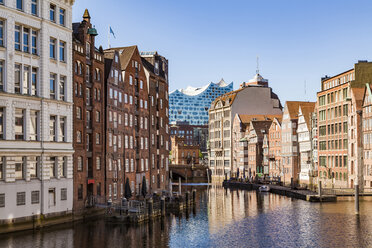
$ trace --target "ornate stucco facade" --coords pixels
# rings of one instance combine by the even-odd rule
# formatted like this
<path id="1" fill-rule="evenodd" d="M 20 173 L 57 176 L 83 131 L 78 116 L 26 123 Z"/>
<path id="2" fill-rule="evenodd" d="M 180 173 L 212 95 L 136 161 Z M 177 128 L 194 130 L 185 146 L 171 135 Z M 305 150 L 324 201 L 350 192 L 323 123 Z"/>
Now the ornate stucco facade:
<path id="1" fill-rule="evenodd" d="M 6 1 L 0 9 L 0 17 L 3 24 L 3 43 L 0 49 L 1 72 L 0 99 L 0 123 L 1 127 L 0 144 L 0 221 L 5 222 L 31 218 L 34 215 L 53 216 L 70 212 L 73 205 L 73 176 L 72 115 L 73 111 L 72 82 L 72 31 L 71 22 L 73 1 L 38 1 L 34 6 L 30 0 L 26 0 L 17 6 L 18 1 Z"/>

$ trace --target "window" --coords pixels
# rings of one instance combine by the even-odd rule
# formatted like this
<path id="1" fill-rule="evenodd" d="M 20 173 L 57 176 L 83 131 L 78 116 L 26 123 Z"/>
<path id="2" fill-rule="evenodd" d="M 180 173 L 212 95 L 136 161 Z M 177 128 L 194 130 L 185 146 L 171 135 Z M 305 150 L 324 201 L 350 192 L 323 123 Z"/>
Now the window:
<path id="1" fill-rule="evenodd" d="M 55 18 L 55 14 L 56 6 L 52 4 L 50 4 L 50 21 L 55 22 L 56 21 Z"/>
<path id="2" fill-rule="evenodd" d="M 59 133 L 58 138 L 59 142 L 64 142 L 65 140 L 66 135 L 65 134 L 66 129 L 65 126 L 66 121 L 66 117 L 60 117 Z"/>
<path id="3" fill-rule="evenodd" d="M 21 65 L 19 64 L 15 64 L 15 69 L 14 74 L 15 72 L 14 85 L 14 92 L 17 93 L 21 93 Z"/>
<path id="4" fill-rule="evenodd" d="M 4 108 L 0 108 L 0 139 L 4 139 L 4 117 L 5 113 L 4 112 Z"/>
<path id="5" fill-rule="evenodd" d="M 81 107 L 76 107 L 76 118 L 81 120 L 82 118 Z"/>
<path id="6" fill-rule="evenodd" d="M 30 178 L 38 178 L 39 176 L 40 170 L 39 172 L 40 164 L 40 157 L 30 157 L 28 163 L 28 169 L 30 173 Z"/>
<path id="7" fill-rule="evenodd" d="M 36 96 L 37 94 L 37 90 L 38 86 L 37 88 L 38 78 L 38 69 L 34 67 L 32 68 L 31 85 L 31 92 L 30 92 L 32 96 Z"/>
<path id="8" fill-rule="evenodd" d="M 82 171 L 83 169 L 83 157 L 81 156 L 80 155 L 77 159 L 77 171 Z"/>
<path id="9" fill-rule="evenodd" d="M 31 40 L 32 54 L 37 55 L 37 31 L 32 30 L 34 31 L 32 31 Z"/>
<path id="10" fill-rule="evenodd" d="M 16 8 L 19 10 L 23 10 L 23 0 L 16 0 Z"/>
<path id="11" fill-rule="evenodd" d="M 60 61 L 64 62 L 66 61 L 65 57 L 65 53 L 66 43 L 62 41 L 60 41 L 59 44 L 59 51 Z"/>
<path id="12" fill-rule="evenodd" d="M 38 138 L 37 132 L 38 126 L 38 112 L 33 110 L 30 110 L 30 116 L 29 123 L 30 127 L 29 138 L 31 141 L 36 141 Z"/>
<path id="13" fill-rule="evenodd" d="M 15 140 L 23 140 L 24 138 L 24 110 L 22 109 L 16 109 L 15 112 Z"/>
<path id="14" fill-rule="evenodd" d="M 85 77 L 86 81 L 86 82 L 90 82 L 90 66 L 88 65 L 86 65 L 86 79 Z"/>
<path id="15" fill-rule="evenodd" d="M 77 195 L 78 193 L 78 199 L 81 200 L 83 199 L 83 184 L 79 184 L 81 185 L 78 185 L 78 190 Z"/>
<path id="16" fill-rule="evenodd" d="M 56 39 L 52 38 L 50 38 L 50 58 L 55 59 L 56 59 Z"/>
<path id="17" fill-rule="evenodd" d="M 51 73 L 50 76 L 50 99 L 56 99 L 55 91 L 56 79 L 56 74 Z"/>
<path id="18" fill-rule="evenodd" d="M 53 141 L 57 141 L 55 140 L 56 136 L 56 116 L 50 116 L 50 121 L 49 125 L 50 131 L 50 139 L 48 140 Z"/>
<path id="19" fill-rule="evenodd" d="M 58 161 L 58 172 L 59 178 L 62 178 L 67 176 L 67 167 L 68 159 L 65 155 L 65 157 L 63 157 L 62 161 Z"/>
<path id="20" fill-rule="evenodd" d="M 86 57 L 89 58 L 91 57 L 91 47 L 89 42 L 86 42 Z"/>
<path id="21" fill-rule="evenodd" d="M 57 157 L 50 157 L 50 161 L 49 174 L 50 178 L 55 178 L 56 176 L 56 167 Z"/>
<path id="22" fill-rule="evenodd" d="M 31 194 L 31 204 L 37 204 L 39 203 L 40 195 L 40 191 L 32 191 Z"/>
<path id="23" fill-rule="evenodd" d="M 5 194 L 3 193 L 1 194 L 0 195 L 0 207 L 5 207 Z"/>
<path id="24" fill-rule="evenodd" d="M 4 91 L 4 61 L 0 61 L 0 91 Z"/>
<path id="25" fill-rule="evenodd" d="M 100 143 L 100 134 L 98 133 L 96 133 L 96 144 L 99 145 Z"/>
<path id="26" fill-rule="evenodd" d="M 19 25 L 15 25 L 15 50 L 16 50 L 20 51 L 21 49 L 21 26 Z"/>
<path id="27" fill-rule="evenodd" d="M 25 28 L 24 26 L 23 31 L 23 52 L 29 53 L 30 49 L 29 48 L 29 44 L 30 30 L 29 28 Z"/>
<path id="28" fill-rule="evenodd" d="M 96 117 L 95 115 L 96 119 L 96 123 L 97 121 L 99 124 L 100 120 L 100 112 L 98 111 L 96 111 Z"/>
<path id="29" fill-rule="evenodd" d="M 97 156 L 96 159 L 96 169 L 99 170 L 101 169 L 101 157 Z"/>
<path id="30" fill-rule="evenodd" d="M 23 69 L 23 77 L 22 90 L 22 94 L 27 94 L 29 93 L 29 89 L 30 73 L 30 67 L 28 66 L 24 66 Z"/>
<path id="31" fill-rule="evenodd" d="M 25 179 L 25 174 L 26 170 L 25 169 L 27 165 L 27 157 L 15 157 L 14 162 L 15 160 L 15 179 L 17 180 L 21 179 Z"/>
<path id="32" fill-rule="evenodd" d="M 5 167 L 4 160 L 5 162 L 5 157 L 0 157 L 0 180 L 4 180 L 5 178 L 4 171 L 5 173 Z"/>
<path id="33" fill-rule="evenodd" d="M 60 9 L 59 14 L 60 12 L 59 16 L 59 20 L 61 26 L 62 24 L 64 27 L 65 23 L 65 10 L 61 8 Z"/>
<path id="34" fill-rule="evenodd" d="M 62 188 L 61 191 L 61 201 L 67 200 L 67 188 Z"/>
<path id="35" fill-rule="evenodd" d="M 0 20 L 0 46 L 2 46 L 3 48 L 4 44 L 4 21 Z"/>
<path id="36" fill-rule="evenodd" d="M 37 16 L 38 11 L 37 10 L 37 3 L 38 5 L 37 1 L 39 0 L 32 0 L 31 3 L 31 12 L 32 14 Z"/>
<path id="37" fill-rule="evenodd" d="M 59 99 L 63 101 L 65 100 L 65 85 L 66 77 L 64 76 L 60 76 L 59 85 Z"/>
<path id="38" fill-rule="evenodd" d="M 17 206 L 21 205 L 25 205 L 26 199 L 25 199 L 26 197 L 25 192 L 17 192 L 17 201 L 16 199 L 17 203 Z"/>

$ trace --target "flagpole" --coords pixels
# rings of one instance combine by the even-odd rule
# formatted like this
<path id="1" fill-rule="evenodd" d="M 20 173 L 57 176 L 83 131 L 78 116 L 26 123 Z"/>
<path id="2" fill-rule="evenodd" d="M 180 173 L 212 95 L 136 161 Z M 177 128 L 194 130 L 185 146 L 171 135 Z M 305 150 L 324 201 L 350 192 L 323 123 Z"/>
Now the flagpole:
<path id="1" fill-rule="evenodd" d="M 110 49 L 111 48 L 110 45 L 110 26 L 108 26 L 108 48 Z"/>

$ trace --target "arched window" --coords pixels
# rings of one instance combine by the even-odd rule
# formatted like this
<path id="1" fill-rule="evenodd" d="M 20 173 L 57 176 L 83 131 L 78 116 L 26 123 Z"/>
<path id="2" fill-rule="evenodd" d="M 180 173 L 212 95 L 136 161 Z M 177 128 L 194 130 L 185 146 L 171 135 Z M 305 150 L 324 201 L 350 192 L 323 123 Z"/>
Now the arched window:
<path id="1" fill-rule="evenodd" d="M 351 174 L 354 174 L 354 161 L 351 161 Z"/>
<path id="2" fill-rule="evenodd" d="M 78 63 L 78 67 L 79 75 L 82 75 L 82 65 L 79 61 Z"/>
<path id="3" fill-rule="evenodd" d="M 344 181 L 348 180 L 347 179 L 347 175 L 348 174 L 344 173 Z"/>
<path id="4" fill-rule="evenodd" d="M 336 180 L 338 180 L 338 172 L 336 172 Z"/>
<path id="5" fill-rule="evenodd" d="M 75 65 L 74 70 L 75 74 L 78 74 L 78 62 L 76 62 Z"/>
<path id="6" fill-rule="evenodd" d="M 95 69 L 94 72 L 94 80 L 97 80 L 97 69 Z"/>

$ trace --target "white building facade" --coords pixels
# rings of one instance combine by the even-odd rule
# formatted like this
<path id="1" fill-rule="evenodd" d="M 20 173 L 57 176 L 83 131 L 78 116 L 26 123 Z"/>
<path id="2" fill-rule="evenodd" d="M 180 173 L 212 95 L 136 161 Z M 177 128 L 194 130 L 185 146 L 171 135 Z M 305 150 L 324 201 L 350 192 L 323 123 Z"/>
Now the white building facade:
<path id="1" fill-rule="evenodd" d="M 73 110 L 72 81 L 72 7 L 74 0 L 63 1 L 31 0 L 0 0 L 0 132 L 0 223 L 22 220 L 26 220 L 35 215 L 54 216 L 72 211 L 73 195 L 73 175 L 72 116 Z"/>
<path id="2" fill-rule="evenodd" d="M 312 162 L 311 133 L 311 117 L 312 111 L 311 113 L 302 111 L 301 106 L 299 108 L 298 126 L 297 129 L 298 139 L 300 158 L 300 170 L 299 179 L 301 184 L 310 185 L 310 171 L 312 171 Z"/>

